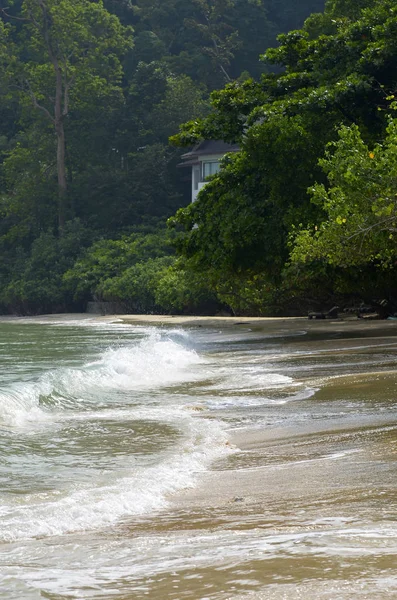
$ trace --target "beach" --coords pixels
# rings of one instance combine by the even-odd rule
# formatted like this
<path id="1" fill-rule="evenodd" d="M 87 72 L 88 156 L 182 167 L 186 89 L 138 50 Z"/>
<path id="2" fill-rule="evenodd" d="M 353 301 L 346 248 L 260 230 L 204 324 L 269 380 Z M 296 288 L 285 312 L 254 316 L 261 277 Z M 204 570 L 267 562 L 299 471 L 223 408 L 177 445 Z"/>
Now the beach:
<path id="1" fill-rule="evenodd" d="M 342 598 L 384 598 L 397 597 L 396 579 L 377 580 L 380 566 L 375 567 L 368 582 L 365 573 L 366 559 L 360 557 L 360 540 L 371 539 L 362 556 L 373 556 L 368 562 L 382 565 L 386 572 L 392 569 L 396 548 L 394 543 L 389 548 L 386 536 L 384 548 L 380 551 L 373 523 L 378 527 L 387 514 L 392 520 L 396 485 L 392 473 L 396 463 L 396 414 L 393 409 L 392 423 L 384 405 L 394 405 L 397 389 L 397 376 L 394 365 L 381 365 L 379 370 L 368 365 L 367 372 L 333 372 L 328 369 L 310 376 L 310 385 L 316 388 L 317 406 L 313 406 L 313 417 L 274 426 L 230 427 L 227 443 L 238 452 L 215 463 L 210 471 L 202 475 L 196 487 L 182 491 L 172 502 L 175 513 L 181 515 L 181 528 L 187 513 L 192 513 L 198 530 L 232 529 L 248 534 L 261 531 L 267 541 L 261 555 L 269 554 L 269 561 L 252 562 L 246 570 L 247 579 L 262 581 L 257 591 L 240 594 L 236 589 L 227 598 L 295 599 Z M 394 321 L 369 321 L 360 319 L 310 320 L 303 318 L 264 318 L 150 317 L 150 322 L 165 326 L 200 327 L 220 328 L 223 332 L 243 328 L 260 335 L 285 335 L 303 330 L 314 337 L 313 346 L 318 353 L 318 338 L 323 339 L 321 351 L 331 356 L 367 353 L 369 348 L 378 353 L 383 344 L 394 353 L 397 327 Z M 327 418 L 324 413 L 335 400 L 352 403 L 350 407 Z M 379 411 L 369 416 L 354 408 L 358 400 L 362 403 L 379 403 Z M 137 322 L 145 317 L 123 317 L 126 321 Z M 345 567 L 341 567 L 338 552 L 344 557 Z M 323 570 L 323 577 L 313 576 L 317 570 Z M 359 522 L 364 531 L 354 530 Z M 373 512 L 376 505 L 383 516 Z"/>
<path id="2" fill-rule="evenodd" d="M 1 492 L 0 598 L 34 600 L 44 597 L 132 600 L 148 597 L 152 600 L 252 600 L 387 599 L 397 596 L 396 560 L 397 372 L 397 322 L 352 319 L 314 320 L 299 318 L 180 317 L 145 315 L 51 315 L 31 318 L 3 318 L 0 325 L 5 352 L 0 355 L 3 383 L 0 393 L 0 439 L 5 484 Z"/>

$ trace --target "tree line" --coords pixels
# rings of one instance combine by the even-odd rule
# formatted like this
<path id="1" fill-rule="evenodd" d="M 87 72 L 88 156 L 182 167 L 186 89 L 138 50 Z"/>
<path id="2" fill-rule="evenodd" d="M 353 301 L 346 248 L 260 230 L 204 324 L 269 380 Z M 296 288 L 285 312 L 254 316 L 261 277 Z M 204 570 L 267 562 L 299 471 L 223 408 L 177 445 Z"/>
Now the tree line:
<path id="1" fill-rule="evenodd" d="M 395 294 L 395 91 L 396 85 L 395 36 L 396 8 L 393 0 L 327 0 L 307 0 L 298 4 L 289 0 L 104 0 L 18 0 L 0 2 L 0 303 L 1 310 L 24 313 L 82 310 L 90 299 L 118 301 L 131 311 L 210 312 L 225 308 L 237 314 L 277 314 L 329 302 L 338 297 L 362 299 Z M 183 147 L 203 139 L 220 139 L 241 145 L 239 153 L 226 157 L 221 170 L 200 193 L 197 203 L 189 205 L 189 185 L 176 168 Z"/>

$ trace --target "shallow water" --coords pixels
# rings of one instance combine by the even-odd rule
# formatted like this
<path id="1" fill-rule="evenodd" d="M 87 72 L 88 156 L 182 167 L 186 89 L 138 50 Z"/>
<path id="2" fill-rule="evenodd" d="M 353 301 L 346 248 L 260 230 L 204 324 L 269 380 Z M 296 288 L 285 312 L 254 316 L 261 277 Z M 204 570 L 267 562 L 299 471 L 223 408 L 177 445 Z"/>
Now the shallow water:
<path id="1" fill-rule="evenodd" d="M 331 323 L 321 329 L 303 320 L 293 327 L 286 323 L 261 331 L 252 326 L 177 329 L 127 325 L 88 317 L 56 317 L 37 319 L 3 319 L 0 328 L 0 598 L 15 599 L 177 599 L 225 600 L 231 598 L 308 599 L 397 598 L 397 521 L 396 470 L 397 448 L 397 328 L 391 323 L 382 331 Z"/>

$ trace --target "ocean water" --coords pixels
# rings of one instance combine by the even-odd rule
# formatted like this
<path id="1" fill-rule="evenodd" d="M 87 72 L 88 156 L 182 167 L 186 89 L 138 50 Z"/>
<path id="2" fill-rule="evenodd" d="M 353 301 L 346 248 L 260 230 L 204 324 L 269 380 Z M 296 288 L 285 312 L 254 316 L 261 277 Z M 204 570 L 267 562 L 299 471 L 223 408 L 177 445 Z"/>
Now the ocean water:
<path id="1" fill-rule="evenodd" d="M 384 331 L 343 330 L 343 325 L 320 331 L 303 320 L 292 328 L 287 322 L 262 332 L 249 325 L 206 328 L 137 326 L 82 315 L 24 319 L 3 318 L 0 325 L 0 599 L 151 599 L 306 598 L 397 598 L 396 460 L 397 456 L 397 330 L 391 325 Z"/>

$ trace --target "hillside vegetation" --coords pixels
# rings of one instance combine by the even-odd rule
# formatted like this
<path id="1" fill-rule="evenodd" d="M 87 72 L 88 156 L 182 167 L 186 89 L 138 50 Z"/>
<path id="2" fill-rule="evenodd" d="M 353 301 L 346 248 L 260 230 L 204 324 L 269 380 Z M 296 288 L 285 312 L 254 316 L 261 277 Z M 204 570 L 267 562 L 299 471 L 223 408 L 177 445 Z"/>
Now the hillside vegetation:
<path id="1" fill-rule="evenodd" d="M 0 305 L 2 312 L 34 313 L 84 309 L 88 300 L 117 301 L 127 309 L 142 312 L 212 312 L 225 309 L 237 314 L 289 314 L 333 302 L 395 297 L 396 171 L 396 54 L 397 6 L 390 0 L 307 0 L 297 3 L 291 0 L 16 0 L 0 4 Z M 193 205 L 189 205 L 189 183 L 177 166 L 184 148 L 202 139 L 220 139 L 239 144 L 242 151 L 225 159 L 221 172 L 210 181 Z"/>

